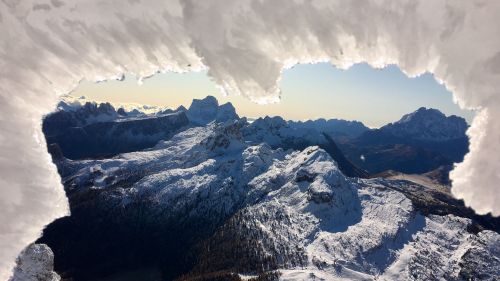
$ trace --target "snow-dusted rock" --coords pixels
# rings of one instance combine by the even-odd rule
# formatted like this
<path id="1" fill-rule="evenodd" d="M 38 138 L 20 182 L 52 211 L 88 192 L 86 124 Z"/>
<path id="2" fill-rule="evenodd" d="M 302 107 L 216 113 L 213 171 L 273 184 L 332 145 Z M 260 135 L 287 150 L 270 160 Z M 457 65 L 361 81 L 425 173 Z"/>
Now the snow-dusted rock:
<path id="1" fill-rule="evenodd" d="M 408 243 L 400 250 L 396 261 L 388 267 L 381 276 L 380 280 L 395 280 L 399 279 L 412 280 L 494 280 L 498 277 L 500 266 L 498 247 L 500 247 L 500 236 L 490 231 L 484 231 L 476 235 L 467 232 L 466 228 L 470 224 L 470 220 L 451 215 L 445 216 L 433 216 L 426 217 L 424 227 L 412 237 L 412 241 Z M 483 256 L 479 255 L 476 251 L 483 251 Z"/>
<path id="2" fill-rule="evenodd" d="M 383 126 L 380 130 L 388 132 L 397 137 L 426 141 L 443 141 L 464 138 L 468 126 L 466 122 L 463 118 L 454 115 L 450 116 L 446 116 L 438 110 L 430 108 L 428 109 L 423 107 L 414 112 L 404 115 L 399 121 Z"/>
<path id="3" fill-rule="evenodd" d="M 272 146 L 276 146 L 284 144 L 290 147 L 298 146 L 310 143 L 325 143 L 327 142 L 322 133 L 312 129 L 300 129 L 290 126 L 285 120 L 280 117 L 267 117 L 257 119 L 244 129 L 245 138 L 255 143 L 259 143 L 264 142 Z"/>
<path id="4" fill-rule="evenodd" d="M 339 119 L 331 119 L 327 120 L 320 118 L 321 119 L 302 121 L 288 121 L 288 123 L 291 127 L 301 129 L 314 129 L 320 132 L 324 132 L 329 134 L 333 136 L 345 136 L 349 137 L 354 138 L 369 130 L 362 122 L 356 121 L 351 121 Z"/>
<path id="5" fill-rule="evenodd" d="M 21 252 L 16 262 L 17 264 L 14 270 L 13 275 L 8 281 L 57 281 L 61 280 L 60 276 L 53 271 L 54 265 L 54 255 L 51 249 L 46 244 L 31 244 Z"/>
<path id="6" fill-rule="evenodd" d="M 231 103 L 227 103 L 219 106 L 219 104 L 216 98 L 212 96 L 208 96 L 203 99 L 194 99 L 186 113 L 190 121 L 196 124 L 203 125 L 207 124 L 213 121 L 224 122 L 230 120 L 234 120 L 239 118 L 234 108 Z"/>

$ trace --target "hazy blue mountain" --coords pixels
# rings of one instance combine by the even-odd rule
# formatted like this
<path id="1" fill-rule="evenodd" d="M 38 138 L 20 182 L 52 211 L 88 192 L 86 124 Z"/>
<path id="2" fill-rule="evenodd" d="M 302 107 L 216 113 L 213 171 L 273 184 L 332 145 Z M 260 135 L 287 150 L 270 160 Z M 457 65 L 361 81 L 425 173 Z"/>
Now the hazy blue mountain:
<path id="1" fill-rule="evenodd" d="M 92 158 L 110 156 L 120 153 L 135 151 L 153 147 L 158 141 L 166 139 L 183 128 L 190 126 L 204 125 L 214 121 L 221 122 L 239 119 L 232 104 L 228 103 L 219 106 L 217 101 L 212 95 L 200 100 L 194 100 L 188 110 L 182 106 L 174 110 L 170 109 L 165 109 L 154 114 L 147 115 L 136 109 L 127 112 L 124 108 L 116 110 L 109 102 L 100 104 L 88 102 L 79 107 L 59 105 L 59 110 L 46 116 L 43 121 L 43 130 L 48 144 L 57 144 L 60 150 L 64 156 L 71 159 Z"/>
<path id="2" fill-rule="evenodd" d="M 363 133 L 355 139 L 339 143 L 342 150 L 352 162 L 372 173 L 377 173 L 386 170 L 394 170 L 407 173 L 425 173 L 444 165 L 448 165 L 462 161 L 464 156 L 468 151 L 469 142 L 466 133 L 468 126 L 464 119 L 456 116 L 447 116 L 435 109 L 421 108 L 414 112 L 403 116 L 399 121 L 385 125 L 379 129 L 370 130 Z"/>
<path id="3" fill-rule="evenodd" d="M 468 126 L 465 119 L 454 115 L 448 116 L 436 109 L 421 107 L 415 112 L 404 115 L 399 121 L 388 124 L 380 128 L 380 131 L 387 133 L 399 138 L 423 141 L 436 142 L 440 142 L 454 140 L 464 138 Z"/>
<path id="4" fill-rule="evenodd" d="M 370 129 L 361 122 L 357 121 L 350 121 L 339 119 L 330 119 L 328 120 L 321 118 L 320 119 L 303 121 L 288 121 L 289 125 L 295 128 L 301 128 L 314 129 L 320 132 L 326 133 L 333 137 L 348 136 L 346 137 L 354 138 L 359 136 Z"/>
<path id="5" fill-rule="evenodd" d="M 202 99 L 194 99 L 191 104 L 189 108 L 186 110 L 186 114 L 190 121 L 196 124 L 203 125 L 207 124 L 213 121 L 221 122 L 238 119 L 239 117 L 236 113 L 234 106 L 230 103 L 220 105 L 215 97 L 211 96 L 207 96 L 206 98 Z"/>
<path id="6" fill-rule="evenodd" d="M 57 111 L 46 116 L 43 123 L 43 130 L 46 135 L 55 135 L 70 127 L 80 127 L 98 122 L 104 122 L 113 121 L 121 117 L 124 117 L 124 111 L 117 112 L 113 106 L 109 103 L 102 103 L 100 104 L 88 102 L 82 106 L 77 108 L 71 107 L 63 107 L 59 106 L 60 110 Z"/>
<path id="7" fill-rule="evenodd" d="M 47 133 L 46 138 L 48 144 L 57 144 L 60 148 L 64 156 L 71 159 L 91 158 L 108 157 L 120 153 L 140 150 L 154 146 L 160 140 L 168 138 L 181 129 L 189 125 L 189 121 L 184 112 L 180 112 L 158 117 L 151 117 L 132 119 L 127 119 L 118 121 L 98 122 L 83 126 L 69 127 L 60 131 L 58 134 L 51 135 Z"/>

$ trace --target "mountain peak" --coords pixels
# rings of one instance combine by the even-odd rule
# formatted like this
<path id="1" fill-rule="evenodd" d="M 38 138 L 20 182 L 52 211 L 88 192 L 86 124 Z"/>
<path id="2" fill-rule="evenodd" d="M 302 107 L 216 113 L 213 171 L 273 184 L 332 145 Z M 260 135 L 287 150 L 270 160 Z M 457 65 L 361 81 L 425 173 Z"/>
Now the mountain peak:
<path id="1" fill-rule="evenodd" d="M 219 106 L 218 111 L 216 118 L 216 121 L 223 122 L 230 120 L 238 119 L 239 117 L 236 113 L 236 111 L 233 105 L 229 102 L 226 103 Z"/>
<path id="2" fill-rule="evenodd" d="M 295 128 L 304 128 L 313 129 L 319 132 L 324 132 L 330 134 L 334 136 L 341 136 L 356 137 L 369 130 L 362 122 L 356 121 L 351 121 L 340 119 L 328 119 L 320 118 L 315 120 L 299 121 L 288 121 L 289 125 Z"/>
<path id="3" fill-rule="evenodd" d="M 464 137 L 468 126 L 465 119 L 454 115 L 450 116 L 447 116 L 437 109 L 421 107 L 414 112 L 404 115 L 399 121 L 386 125 L 381 128 L 382 131 L 388 132 L 397 137 L 408 138 L 420 140 L 437 141 L 441 141 L 462 138 Z"/>
<path id="4" fill-rule="evenodd" d="M 218 107 L 219 105 L 218 100 L 213 96 L 209 95 L 202 99 L 193 99 L 193 100 L 189 108 L 189 109 L 196 108 L 203 105 L 204 106 L 214 107 Z"/>
<path id="5" fill-rule="evenodd" d="M 185 111 L 183 112 L 187 111 L 186 107 L 185 107 L 182 105 L 181 105 L 176 109 L 174 110 L 178 112 L 181 111 Z"/>
<path id="6" fill-rule="evenodd" d="M 406 114 L 398 121 L 395 123 L 401 123 L 410 122 L 415 120 L 419 118 L 446 118 L 446 115 L 444 114 L 440 111 L 436 109 L 432 108 L 420 107 L 420 108 L 413 112 L 408 114 Z"/>
<path id="7" fill-rule="evenodd" d="M 188 117 L 191 122 L 203 125 L 203 124 L 207 124 L 214 120 L 219 122 L 223 122 L 229 120 L 238 119 L 239 117 L 236 113 L 234 106 L 229 102 L 219 106 L 219 104 L 216 98 L 212 96 L 208 96 L 202 99 L 193 99 L 192 103 L 186 113 Z"/>

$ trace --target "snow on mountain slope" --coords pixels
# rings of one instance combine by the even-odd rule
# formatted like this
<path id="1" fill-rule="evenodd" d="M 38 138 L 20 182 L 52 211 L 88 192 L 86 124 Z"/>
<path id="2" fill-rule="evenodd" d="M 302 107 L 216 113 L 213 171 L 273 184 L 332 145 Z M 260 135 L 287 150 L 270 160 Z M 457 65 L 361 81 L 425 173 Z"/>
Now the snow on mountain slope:
<path id="1" fill-rule="evenodd" d="M 73 159 L 107 157 L 120 153 L 139 150 L 154 146 L 159 141 L 169 137 L 181 130 L 190 125 L 189 121 L 183 111 L 167 115 L 163 115 L 154 117 L 149 117 L 118 119 L 108 122 L 98 122 L 83 126 L 77 126 L 59 127 L 52 117 L 48 119 L 44 120 L 45 137 L 48 144 L 57 144 L 65 157 Z"/>
<path id="2" fill-rule="evenodd" d="M 302 272 L 306 266 L 312 269 L 308 274 L 318 269 L 324 272 L 329 272 L 331 278 L 370 279 L 384 275 L 389 266 L 403 263 L 409 245 L 424 236 L 431 236 L 422 245 L 435 245 L 435 251 L 439 252 L 441 247 L 449 250 L 434 258 L 424 259 L 415 259 L 405 263 L 405 274 L 418 277 L 414 280 L 433 280 L 429 275 L 415 275 L 415 267 L 424 266 L 446 265 L 453 269 L 460 268 L 461 252 L 468 249 L 468 245 L 459 248 L 456 241 L 463 241 L 464 237 L 476 237 L 465 229 L 471 221 L 453 216 L 433 216 L 425 217 L 414 209 L 412 203 L 405 195 L 390 188 L 391 183 L 383 180 L 353 180 L 343 176 L 327 153 L 316 147 L 310 147 L 301 152 L 293 152 L 280 161 L 276 161 L 267 171 L 249 182 L 250 190 L 247 196 L 247 201 L 250 207 L 245 208 L 243 224 L 248 223 L 251 228 L 259 227 L 260 241 L 264 241 L 262 252 L 273 254 L 278 268 L 298 266 Z M 272 214 L 277 212 L 286 217 L 286 223 L 275 224 Z M 446 276 L 455 272 L 445 268 L 438 276 Z M 398 280 L 388 271 L 386 280 Z M 282 279 L 287 280 L 287 275 L 298 273 L 289 270 Z M 306 262 L 299 259 L 304 253 L 308 257 Z M 496 240 L 492 243 L 498 245 L 499 235 L 495 233 Z M 499 254 L 491 253 L 493 257 Z"/>
<path id="3" fill-rule="evenodd" d="M 272 146 L 275 146 L 286 142 L 290 146 L 303 144 L 304 142 L 315 143 L 325 143 L 326 141 L 325 137 L 319 132 L 313 129 L 299 129 L 291 127 L 285 120 L 280 117 L 267 117 L 256 119 L 245 129 L 243 133 L 247 139 L 255 143 L 264 142 Z"/>
<path id="4" fill-rule="evenodd" d="M 289 260 L 293 260 L 292 265 L 299 265 L 302 271 L 304 267 L 313 268 L 317 267 L 328 271 L 333 265 L 360 273 L 364 276 L 382 271 L 393 260 L 391 250 L 397 248 L 408 239 L 408 232 L 417 227 L 423 218 L 415 214 L 410 201 L 403 194 L 393 191 L 369 181 L 359 182 L 343 176 L 335 163 L 327 153 L 317 147 L 310 147 L 301 152 L 293 152 L 287 155 L 283 161 L 276 161 L 267 172 L 260 175 L 249 183 L 251 188 L 247 200 L 253 203 L 244 211 L 253 215 L 246 215 L 256 221 L 251 224 L 263 228 L 263 236 L 258 239 L 262 241 L 275 241 L 264 246 L 263 252 L 269 252 L 276 256 L 277 268 L 290 268 Z M 272 224 L 267 217 L 259 214 L 272 214 L 277 211 L 288 217 L 287 221 L 270 229 L 266 226 Z M 306 255 L 307 257 L 299 263 L 291 257 Z M 276 244 L 285 245 L 286 250 L 275 251 L 282 248 Z"/>
<path id="5" fill-rule="evenodd" d="M 186 113 L 190 121 L 197 124 L 205 125 L 214 120 L 220 122 L 237 119 L 239 118 L 234 108 L 231 103 L 227 103 L 219 106 L 219 104 L 216 98 L 212 96 L 208 96 L 203 99 L 193 99 L 193 100 L 189 108 Z"/>
<path id="6" fill-rule="evenodd" d="M 462 162 L 469 149 L 469 140 L 466 134 L 468 126 L 464 119 L 456 116 L 447 116 L 435 109 L 420 108 L 419 110 L 404 116 L 397 122 L 388 124 L 380 128 L 367 131 L 356 138 L 339 141 L 342 150 L 351 161 L 358 166 L 374 174 L 383 172 L 387 170 L 393 170 L 409 174 L 415 173 L 419 174 L 429 172 L 443 166 L 451 166 L 455 163 Z"/>
<path id="7" fill-rule="evenodd" d="M 98 202 L 105 205 L 106 214 L 114 209 L 125 210 L 139 206 L 149 211 L 141 211 L 155 224 L 170 222 L 189 222 L 195 218 L 204 218 L 200 231 L 213 233 L 199 241 L 201 246 L 195 252 L 198 257 L 194 273 L 206 273 L 230 270 L 243 274 L 251 275 L 261 271 L 280 270 L 282 280 L 438 280 L 446 279 L 464 280 L 468 277 L 492 281 L 499 273 L 500 236 L 496 232 L 485 230 L 475 233 L 468 230 L 471 220 L 450 215 L 425 215 L 417 209 L 411 199 L 396 188 L 404 188 L 405 183 L 380 179 L 362 179 L 345 177 L 329 153 L 317 146 L 310 146 L 303 149 L 272 149 L 274 145 L 286 139 L 292 142 L 302 138 L 317 142 L 322 134 L 310 134 L 287 127 L 280 118 L 266 118 L 249 124 L 243 119 L 189 128 L 148 150 L 123 154 L 110 159 L 78 161 L 64 160 L 58 164 L 72 170 L 63 178 L 70 200 L 90 200 L 92 191 L 99 190 Z M 75 208 L 83 208 L 81 202 L 73 202 Z M 73 213 L 81 215 L 86 212 L 79 211 Z"/>
<path id="8" fill-rule="evenodd" d="M 125 116 L 120 115 L 110 103 L 102 103 L 98 104 L 93 102 L 87 102 L 81 106 L 74 108 L 68 108 L 54 112 L 44 117 L 43 128 L 45 134 L 53 134 L 66 128 L 71 127 L 79 127 L 95 123 L 114 121 Z"/>
<path id="9" fill-rule="evenodd" d="M 140 105 L 124 107 L 118 104 L 112 104 L 108 102 L 99 102 L 87 100 L 85 97 L 76 98 L 69 96 L 65 96 L 60 102 L 56 111 L 44 117 L 43 124 L 44 134 L 52 135 L 71 127 L 81 127 L 97 123 L 120 121 L 125 121 L 135 119 L 147 118 L 156 115 L 160 116 L 186 110 L 180 107 L 176 110 L 166 109 L 162 110 L 158 107 L 145 105 Z"/>
<path id="10" fill-rule="evenodd" d="M 282 280 L 386 280 L 390 281 L 397 280 L 497 280 L 500 262 L 498 250 L 500 243 L 500 237 L 497 233 L 487 230 L 474 235 L 466 231 L 469 220 L 450 215 L 446 216 L 436 216 L 432 215 L 423 219 L 424 226 L 411 236 L 411 240 L 404 244 L 403 247 L 394 251 L 395 261 L 386 268 L 384 272 L 375 272 L 369 274 L 354 270 L 351 265 L 347 265 L 343 260 L 329 261 L 316 261 L 314 266 L 306 268 L 282 270 Z M 328 255 L 323 251 L 315 250 L 313 254 L 323 257 Z M 358 243 L 345 245 L 349 248 L 359 247 Z M 323 245 L 328 246 L 328 241 L 322 240 Z M 341 253 L 346 251 L 339 248 Z"/>
<path id="11" fill-rule="evenodd" d="M 356 121 L 351 121 L 339 119 L 330 119 L 328 120 L 321 118 L 320 119 L 303 121 L 288 121 L 288 124 L 292 127 L 302 129 L 314 129 L 320 132 L 324 132 L 329 134 L 335 137 L 342 136 L 347 136 L 351 138 L 354 138 L 369 130 L 362 122 Z"/>
<path id="12" fill-rule="evenodd" d="M 222 122 L 239 118 L 233 105 L 230 102 L 220 105 L 215 97 L 209 96 L 202 99 L 194 99 L 188 110 L 182 105 L 176 109 L 172 109 L 156 106 L 146 105 L 131 103 L 112 103 L 89 100 L 85 96 L 77 97 L 67 95 L 63 96 L 57 107 L 58 111 L 50 115 L 64 114 L 68 118 L 75 119 L 72 126 L 81 126 L 99 122 L 105 122 L 117 120 L 130 117 L 134 118 L 175 113 L 176 112 L 185 111 L 191 122 L 201 125 L 205 125 L 213 121 Z"/>
<path id="13" fill-rule="evenodd" d="M 51 249 L 47 245 L 41 244 L 32 244 L 27 247 L 23 251 L 19 256 L 16 263 L 16 266 L 13 272 L 13 276 L 8 281 L 58 281 L 62 279 L 53 271 L 54 263 L 54 255 Z"/>
<path id="14" fill-rule="evenodd" d="M 266 143 L 275 148 L 279 147 L 286 149 L 301 150 L 309 146 L 319 146 L 325 150 L 333 157 L 344 174 L 351 177 L 368 177 L 368 173 L 352 164 L 352 162 L 346 158 L 333 139 L 326 133 L 317 130 L 313 128 L 297 128 L 284 120 L 280 117 L 267 117 L 257 119 L 243 129 L 243 135 L 248 142 L 253 144 Z"/>
<path id="15" fill-rule="evenodd" d="M 389 132 L 396 137 L 427 141 L 441 141 L 457 139 L 465 137 L 465 133 L 468 127 L 465 119 L 453 115 L 448 117 L 438 110 L 434 109 L 429 109 L 422 107 L 416 111 L 405 115 L 398 121 L 394 123 L 391 123 L 380 128 L 381 131 Z"/>
<path id="16" fill-rule="evenodd" d="M 66 160 L 65 166 L 73 166 L 77 173 L 73 175 L 68 179 L 70 188 L 82 187 L 101 188 L 124 179 L 135 171 L 147 170 L 153 172 L 179 166 L 183 164 L 188 165 L 192 162 L 197 163 L 201 162 L 206 156 L 200 151 L 200 142 L 208 137 L 211 131 L 201 127 L 195 127 L 181 132 L 173 137 L 169 140 L 160 142 L 153 148 L 147 151 L 132 152 L 121 154 L 113 158 L 100 160 L 90 160 L 76 161 Z M 199 160 L 198 157 L 204 157 Z"/>
<path id="17" fill-rule="evenodd" d="M 473 235 L 465 230 L 471 221 L 467 219 L 451 216 L 431 216 L 426 219 L 426 227 L 415 236 L 414 240 L 403 248 L 397 261 L 389 267 L 383 276 L 382 280 L 393 280 L 397 278 L 421 280 L 498 280 L 500 265 L 500 237 L 497 233 L 486 230 L 481 232 L 477 235 Z"/>
<path id="18" fill-rule="evenodd" d="M 132 113 L 132 115 L 136 115 L 140 114 L 145 115 L 153 114 L 160 111 L 161 111 L 166 109 L 160 106 L 148 105 L 136 103 L 118 103 L 112 102 L 112 106 L 118 110 L 121 109 L 127 113 Z M 95 100 L 91 100 L 84 96 L 77 97 L 69 95 L 65 95 L 61 97 L 61 101 L 58 103 L 57 108 L 64 111 L 75 111 L 79 109 L 88 103 L 95 104 L 100 104 L 104 102 Z"/>

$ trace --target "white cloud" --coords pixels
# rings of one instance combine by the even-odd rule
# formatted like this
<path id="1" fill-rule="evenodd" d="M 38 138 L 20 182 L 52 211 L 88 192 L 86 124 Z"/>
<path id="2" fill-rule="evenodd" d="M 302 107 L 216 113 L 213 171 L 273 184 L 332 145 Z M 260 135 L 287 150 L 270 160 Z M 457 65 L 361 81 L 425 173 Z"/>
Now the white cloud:
<path id="1" fill-rule="evenodd" d="M 396 63 L 409 75 L 417 75 L 426 71 L 432 72 L 452 91 L 460 105 L 484 110 L 470 128 L 471 152 L 452 174 L 454 194 L 480 213 L 492 212 L 499 216 L 500 148 L 500 96 L 498 92 L 500 88 L 500 1 L 390 0 L 357 1 L 345 0 L 312 1 L 286 0 L 239 0 L 184 1 L 122 0 L 52 1 L 5 0 L 0 3 L 0 180 L 0 278 L 6 280 L 17 254 L 38 236 L 43 226 L 55 218 L 68 213 L 67 203 L 57 173 L 46 152 L 40 130 L 41 116 L 53 109 L 59 96 L 72 90 L 81 79 L 96 80 L 121 77 L 123 73 L 134 73 L 140 76 L 149 76 L 158 71 L 188 71 L 207 67 L 209 75 L 229 94 L 242 94 L 258 102 L 276 101 L 280 95 L 277 85 L 282 69 L 300 63 L 327 61 L 344 68 L 361 61 L 376 66 Z"/>

